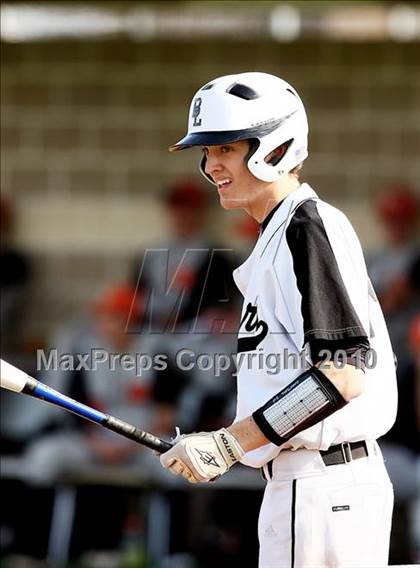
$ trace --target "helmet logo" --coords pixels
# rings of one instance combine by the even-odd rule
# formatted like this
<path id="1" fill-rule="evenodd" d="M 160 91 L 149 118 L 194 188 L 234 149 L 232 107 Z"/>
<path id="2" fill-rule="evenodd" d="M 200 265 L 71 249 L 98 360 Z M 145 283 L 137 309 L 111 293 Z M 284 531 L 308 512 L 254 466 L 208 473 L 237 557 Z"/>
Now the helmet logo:
<path id="1" fill-rule="evenodd" d="M 199 97 L 195 99 L 193 108 L 192 117 L 194 119 L 193 124 L 193 126 L 201 126 L 202 122 L 201 117 L 200 119 L 198 118 L 200 114 L 201 110 L 202 99 Z"/>

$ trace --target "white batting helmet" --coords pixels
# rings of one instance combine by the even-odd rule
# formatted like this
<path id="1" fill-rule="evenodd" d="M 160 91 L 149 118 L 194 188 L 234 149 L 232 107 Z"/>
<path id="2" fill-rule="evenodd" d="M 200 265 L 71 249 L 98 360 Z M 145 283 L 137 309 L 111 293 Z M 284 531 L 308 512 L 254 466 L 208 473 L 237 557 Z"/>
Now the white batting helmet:
<path id="1" fill-rule="evenodd" d="M 246 157 L 247 167 L 256 178 L 268 182 L 276 181 L 284 174 L 289 172 L 308 157 L 308 123 L 303 103 L 294 88 L 285 81 L 275 76 L 257 71 L 220 77 L 208 83 L 198 90 L 193 99 L 190 108 L 188 130 L 186 136 L 168 149 L 172 152 L 195 146 L 208 146 L 225 144 L 247 139 L 251 141 L 250 151 Z M 287 150 L 281 158 L 275 156 L 267 162 L 268 156 L 283 143 L 289 143 Z M 207 158 L 203 155 L 200 168 L 205 177 L 211 180 L 204 170 Z"/>

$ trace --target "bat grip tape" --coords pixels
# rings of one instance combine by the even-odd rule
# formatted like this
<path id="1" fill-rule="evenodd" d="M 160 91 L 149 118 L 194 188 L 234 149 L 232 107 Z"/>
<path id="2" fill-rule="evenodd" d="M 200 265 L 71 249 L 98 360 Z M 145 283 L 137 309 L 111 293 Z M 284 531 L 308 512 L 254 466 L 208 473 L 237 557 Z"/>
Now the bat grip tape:
<path id="1" fill-rule="evenodd" d="M 108 415 L 107 415 L 102 425 L 107 428 L 128 438 L 161 453 L 165 452 L 172 448 L 172 444 L 163 440 L 128 423 L 118 418 Z"/>

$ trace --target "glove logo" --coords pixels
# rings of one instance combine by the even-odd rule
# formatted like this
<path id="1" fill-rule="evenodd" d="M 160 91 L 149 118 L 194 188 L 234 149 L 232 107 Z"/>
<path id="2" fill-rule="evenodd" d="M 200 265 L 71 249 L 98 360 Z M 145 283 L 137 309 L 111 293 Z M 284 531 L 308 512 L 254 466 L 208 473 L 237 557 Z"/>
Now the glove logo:
<path id="1" fill-rule="evenodd" d="M 199 455 L 201 461 L 206 465 L 212 465 L 216 467 L 220 468 L 220 466 L 217 462 L 215 456 L 211 453 L 207 451 L 202 451 L 196 448 L 196 450 Z"/>
<path id="2" fill-rule="evenodd" d="M 225 434 L 221 433 L 220 436 L 221 439 L 223 444 L 225 447 L 226 451 L 230 457 L 233 463 L 235 463 L 237 460 L 233 451 L 231 447 L 230 446 L 229 442 L 226 437 Z"/>
<path id="3" fill-rule="evenodd" d="M 242 337 L 238 339 L 238 353 L 243 352 L 252 351 L 256 349 L 266 336 L 268 332 L 268 326 L 265 321 L 258 319 L 257 308 L 250 303 L 248 303 L 245 313 L 240 324 L 240 328 L 244 323 L 244 328 L 247 333 L 257 332 L 257 334 L 251 337 Z"/>
<path id="4" fill-rule="evenodd" d="M 199 97 L 195 99 L 192 113 L 193 122 L 193 126 L 196 127 L 201 126 L 202 122 L 201 117 L 200 119 L 198 118 L 200 114 L 202 101 L 201 97 Z"/>

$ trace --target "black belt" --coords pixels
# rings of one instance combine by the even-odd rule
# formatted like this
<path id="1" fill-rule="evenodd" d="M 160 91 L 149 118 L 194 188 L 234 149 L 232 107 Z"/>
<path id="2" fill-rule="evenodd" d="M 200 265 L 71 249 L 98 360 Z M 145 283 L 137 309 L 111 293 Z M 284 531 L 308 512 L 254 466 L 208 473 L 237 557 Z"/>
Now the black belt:
<path id="1" fill-rule="evenodd" d="M 351 462 L 351 461 L 363 458 L 368 456 L 368 451 L 366 441 L 359 441 L 350 443 L 346 442 L 342 444 L 332 446 L 327 450 L 319 450 L 320 454 L 323 461 L 326 466 L 338 465 Z M 267 464 L 267 472 L 270 480 L 272 478 L 273 468 L 273 460 L 270 460 Z M 268 481 L 263 469 L 261 469 L 261 473 L 264 480 Z"/>
<path id="2" fill-rule="evenodd" d="M 363 458 L 368 456 L 368 449 L 365 441 L 358 442 L 354 442 L 350 443 L 346 442 L 342 444 L 331 446 L 327 451 L 319 450 L 323 461 L 326 466 L 338 465 L 351 462 L 351 461 Z"/>

